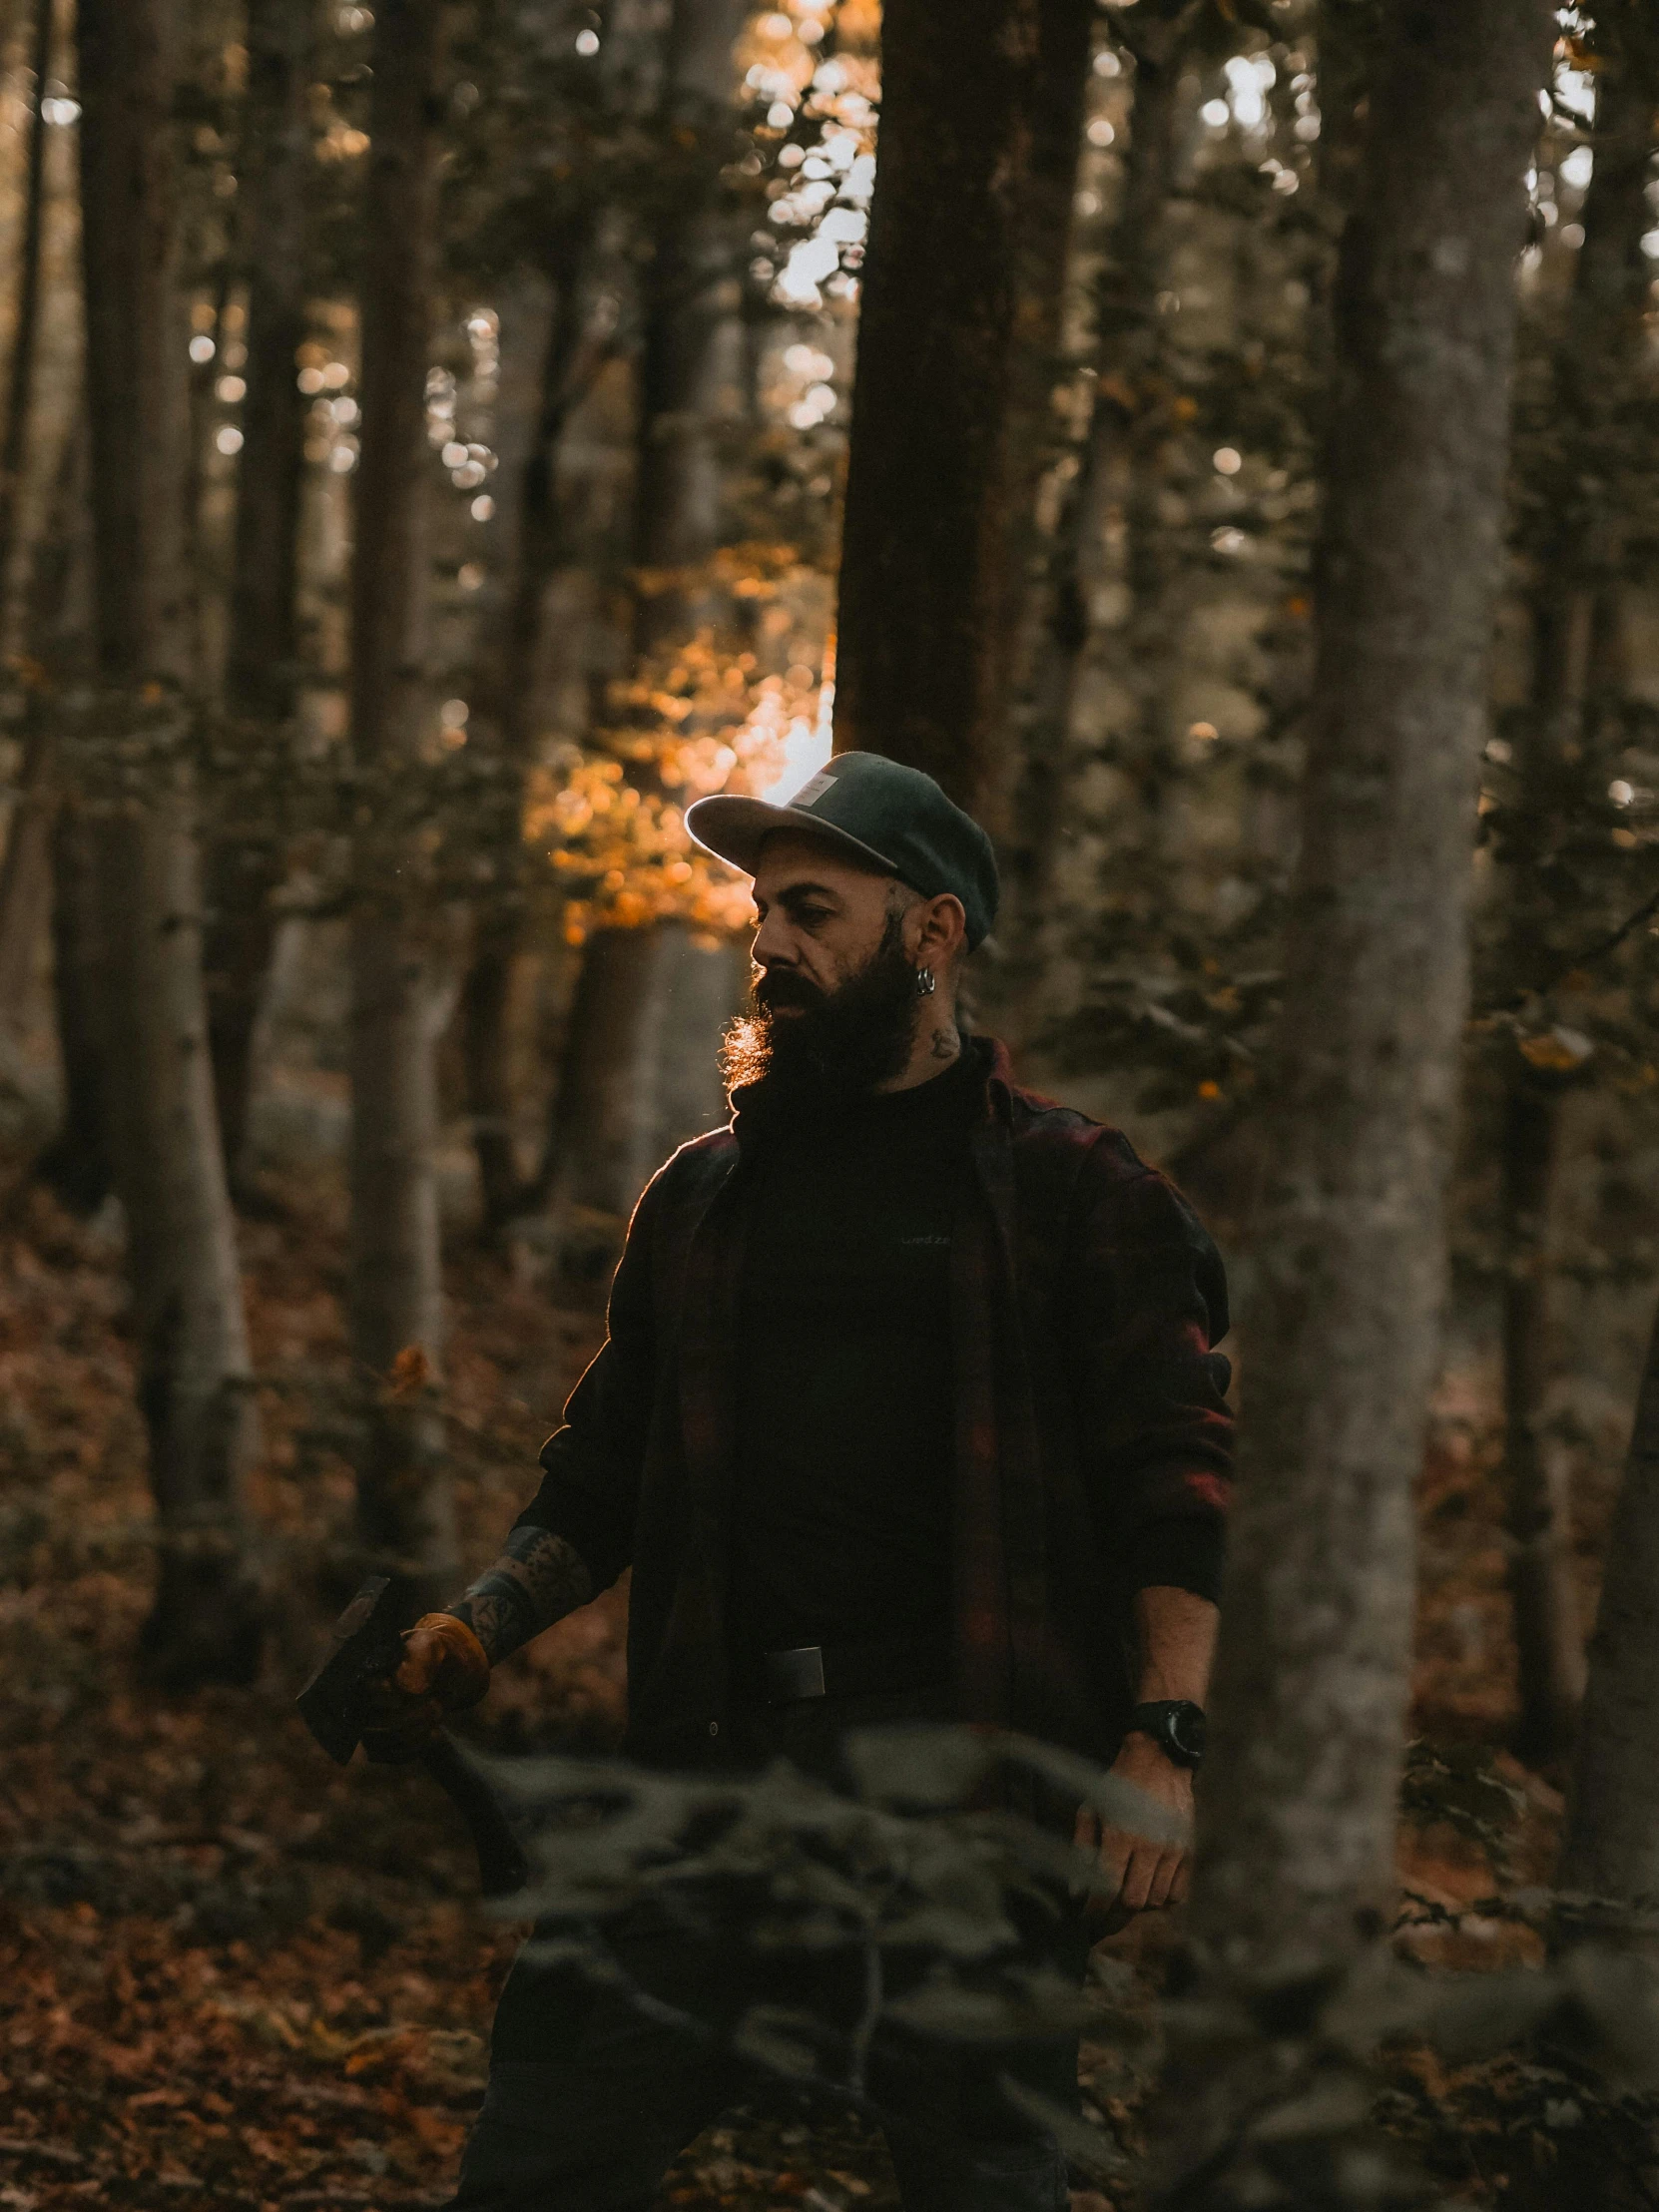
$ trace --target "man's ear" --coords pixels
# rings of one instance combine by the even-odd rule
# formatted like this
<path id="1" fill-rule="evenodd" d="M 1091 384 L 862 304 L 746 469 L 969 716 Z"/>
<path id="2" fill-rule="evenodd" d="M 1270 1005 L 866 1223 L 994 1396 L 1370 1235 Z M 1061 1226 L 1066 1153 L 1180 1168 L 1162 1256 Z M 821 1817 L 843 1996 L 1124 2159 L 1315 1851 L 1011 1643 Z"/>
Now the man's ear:
<path id="1" fill-rule="evenodd" d="M 918 965 L 947 970 L 966 950 L 966 916 L 962 902 L 952 894 L 944 893 L 915 908 L 919 921 L 913 950 Z"/>

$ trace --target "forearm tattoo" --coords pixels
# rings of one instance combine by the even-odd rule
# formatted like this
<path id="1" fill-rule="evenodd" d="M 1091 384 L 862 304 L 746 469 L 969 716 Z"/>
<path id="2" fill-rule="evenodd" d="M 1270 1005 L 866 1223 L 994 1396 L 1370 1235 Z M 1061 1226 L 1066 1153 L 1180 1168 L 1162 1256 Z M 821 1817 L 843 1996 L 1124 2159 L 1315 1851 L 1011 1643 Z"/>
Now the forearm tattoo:
<path id="1" fill-rule="evenodd" d="M 513 1530 L 499 1559 L 447 1610 L 469 1625 L 494 1665 L 594 1596 L 590 1570 L 566 1539 L 540 1527 L 524 1526 Z"/>

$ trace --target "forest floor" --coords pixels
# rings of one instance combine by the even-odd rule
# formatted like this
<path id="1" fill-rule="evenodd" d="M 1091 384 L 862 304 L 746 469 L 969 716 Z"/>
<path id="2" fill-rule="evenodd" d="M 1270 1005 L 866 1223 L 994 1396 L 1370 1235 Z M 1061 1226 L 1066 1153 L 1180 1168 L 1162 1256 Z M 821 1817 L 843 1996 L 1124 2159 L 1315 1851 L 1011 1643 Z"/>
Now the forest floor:
<path id="1" fill-rule="evenodd" d="M 265 1444 L 253 1500 L 273 1586 L 287 1592 L 261 1685 L 172 1703 L 137 1686 L 132 1663 L 150 1567 L 142 1439 L 132 1401 L 120 1256 L 110 1225 L 75 1223 L 23 1184 L 0 1211 L 0 2209 L 34 2212 L 85 2204 L 237 2212 L 441 2204 L 481 2089 L 492 2005 L 521 1931 L 480 1916 L 465 1839 L 422 1775 L 328 1765 L 291 1708 L 346 1574 L 348 1365 L 340 1321 L 344 1208 L 331 1175 L 285 1185 L 244 1236 Z M 1507 1883 L 1547 1882 L 1559 1797 L 1495 1747 L 1509 1725 L 1509 1654 L 1489 1438 L 1474 1388 L 1443 1405 L 1423 1489 L 1424 1571 L 1416 1718 L 1481 1804 L 1496 1794 L 1513 1811 Z M 600 1327 L 593 1312 L 563 1312 L 499 1260 L 461 1253 L 451 1271 L 450 1402 L 458 1497 L 467 1561 L 485 1559 L 535 1481 L 534 1455 Z M 896 2206 L 883 2145 L 849 2117 L 806 2114 L 782 2097 L 701 2137 L 668 2179 L 665 2204 L 737 2211 Z M 496 1748 L 614 1743 L 622 1713 L 622 1596 L 613 1592 L 504 1668 L 480 1725 Z M 1466 1910 L 1495 1886 L 1490 1853 L 1453 1806 L 1453 1818 L 1406 1831 L 1403 1873 L 1430 1927 L 1401 1940 L 1449 1964 L 1526 1954 L 1527 1932 Z M 1128 2140 L 1155 2055 L 1150 2002 L 1169 1927 L 1145 1923 L 1097 1953 L 1111 2029 L 1088 2054 L 1092 2100 Z M 1458 2195 L 1493 2202 L 1510 2168 L 1545 2156 L 1486 2086 L 1468 2106 L 1492 2142 L 1447 2177 Z M 1416 2064 L 1400 2093 L 1439 2109 L 1455 2091 Z"/>

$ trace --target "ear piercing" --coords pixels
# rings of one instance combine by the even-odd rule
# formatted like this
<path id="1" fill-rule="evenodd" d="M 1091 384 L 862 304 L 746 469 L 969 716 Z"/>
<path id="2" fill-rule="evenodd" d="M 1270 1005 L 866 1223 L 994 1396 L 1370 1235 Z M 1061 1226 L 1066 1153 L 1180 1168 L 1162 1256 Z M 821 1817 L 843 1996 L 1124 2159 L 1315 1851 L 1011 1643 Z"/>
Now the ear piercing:
<path id="1" fill-rule="evenodd" d="M 934 993 L 936 986 L 936 979 L 932 969 L 924 966 L 917 969 L 915 975 L 915 984 L 917 995 L 924 997 Z"/>

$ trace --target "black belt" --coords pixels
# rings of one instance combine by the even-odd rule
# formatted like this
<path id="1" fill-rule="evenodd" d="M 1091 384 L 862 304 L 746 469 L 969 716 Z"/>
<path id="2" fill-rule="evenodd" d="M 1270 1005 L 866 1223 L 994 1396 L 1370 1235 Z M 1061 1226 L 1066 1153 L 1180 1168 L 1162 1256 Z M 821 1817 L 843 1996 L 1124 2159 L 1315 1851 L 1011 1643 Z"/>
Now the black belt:
<path id="1" fill-rule="evenodd" d="M 826 1697 L 837 1698 L 924 1689 L 948 1682 L 952 1671 L 948 1647 L 936 1640 L 909 1639 L 809 1646 L 763 1653 L 738 1669 L 740 1682 L 757 1702 L 773 1705 Z"/>

